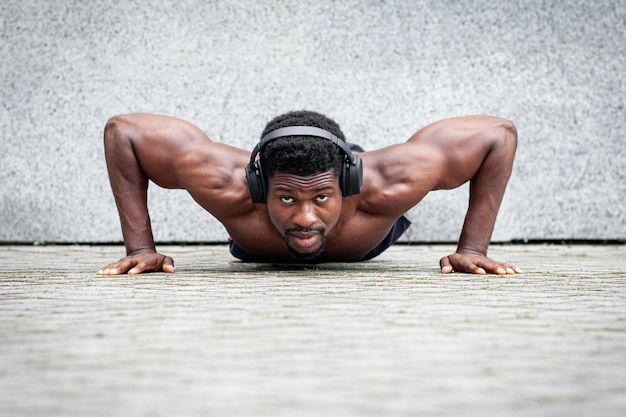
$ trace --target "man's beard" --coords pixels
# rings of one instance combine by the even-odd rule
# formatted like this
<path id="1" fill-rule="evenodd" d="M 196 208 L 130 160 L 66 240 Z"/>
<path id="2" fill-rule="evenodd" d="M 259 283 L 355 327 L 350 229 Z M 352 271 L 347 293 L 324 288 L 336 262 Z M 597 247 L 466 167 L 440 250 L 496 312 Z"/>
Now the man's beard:
<path id="1" fill-rule="evenodd" d="M 324 229 L 313 229 L 301 230 L 291 229 L 286 231 L 285 237 L 285 241 L 287 245 L 290 256 L 295 260 L 301 262 L 309 262 L 321 255 L 325 249 L 327 239 Z M 315 251 L 310 253 L 306 253 L 298 252 L 292 248 L 289 244 L 289 238 L 290 233 L 296 231 L 315 231 L 320 233 L 322 240 L 320 247 Z"/>

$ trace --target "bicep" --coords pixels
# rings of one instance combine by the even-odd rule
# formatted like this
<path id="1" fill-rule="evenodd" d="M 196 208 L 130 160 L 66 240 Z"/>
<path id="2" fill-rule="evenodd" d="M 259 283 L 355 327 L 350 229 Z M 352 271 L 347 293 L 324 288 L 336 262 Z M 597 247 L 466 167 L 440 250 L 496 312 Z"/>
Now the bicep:
<path id="1" fill-rule="evenodd" d="M 439 174 L 433 189 L 448 189 L 455 188 L 473 179 L 478 173 L 487 157 L 491 153 L 499 153 L 502 158 L 503 167 L 510 164 L 511 148 L 514 154 L 517 136 L 513 123 L 505 119 L 488 116 L 467 116 L 440 121 L 427 126 L 416 133 L 407 143 L 417 145 L 422 148 L 427 149 L 439 166 L 436 170 Z"/>
<path id="2" fill-rule="evenodd" d="M 183 120 L 167 116 L 147 114 L 133 114 L 116 117 L 114 121 L 119 133 L 130 146 L 137 162 L 145 176 L 156 184 L 165 188 L 183 188 L 177 171 L 179 163 L 186 159 L 186 155 L 211 147 L 213 143 L 199 128 L 190 123 Z"/>

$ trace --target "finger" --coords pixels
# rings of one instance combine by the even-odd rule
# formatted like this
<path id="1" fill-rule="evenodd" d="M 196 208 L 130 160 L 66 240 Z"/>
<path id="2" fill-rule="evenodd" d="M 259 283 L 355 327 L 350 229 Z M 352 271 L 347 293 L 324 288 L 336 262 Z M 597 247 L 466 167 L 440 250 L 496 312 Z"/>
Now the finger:
<path id="1" fill-rule="evenodd" d="M 456 268 L 457 270 L 461 270 L 465 272 L 482 275 L 484 275 L 487 273 L 485 268 L 484 268 L 478 264 L 470 261 L 466 261 L 462 266 Z"/>
<path id="2" fill-rule="evenodd" d="M 134 266 L 127 271 L 127 274 L 131 275 L 140 274 L 145 271 L 148 271 L 148 268 L 144 262 L 139 262 Z"/>
<path id="3" fill-rule="evenodd" d="M 484 275 L 487 273 L 485 269 L 481 267 L 477 266 L 476 266 L 470 271 L 474 274 Z"/>
<path id="4" fill-rule="evenodd" d="M 122 273 L 122 271 L 117 265 L 120 263 L 113 263 L 115 264 L 110 264 L 102 268 L 98 271 L 97 270 L 97 274 L 102 275 L 118 275 Z"/>
<path id="5" fill-rule="evenodd" d="M 507 273 L 506 267 L 501 266 L 500 264 L 496 264 L 495 262 L 481 262 L 480 264 L 483 271 L 493 274 L 502 275 L 506 275 Z"/>
<path id="6" fill-rule="evenodd" d="M 176 268 L 175 268 L 173 259 L 170 256 L 166 256 L 162 264 L 162 270 L 165 272 L 170 273 L 174 273 L 176 272 Z"/>
<path id="7" fill-rule="evenodd" d="M 117 275 L 126 273 L 130 273 L 130 269 L 136 269 L 140 262 L 134 257 L 125 257 L 114 263 L 110 264 L 105 267 L 103 272 L 108 275 Z M 140 266 L 139 270 L 142 271 L 146 267 L 141 268 Z"/>
<path id="8" fill-rule="evenodd" d="M 132 266 L 131 268 L 127 268 L 127 274 L 131 275 L 140 274 L 144 272 L 149 272 L 155 270 L 159 268 L 157 263 L 156 265 L 154 261 L 151 262 L 141 261 L 134 260 L 130 266 Z"/>
<path id="9" fill-rule="evenodd" d="M 517 268 L 508 264 L 502 264 L 500 268 L 497 269 L 502 269 L 504 270 L 504 274 L 511 275 L 513 275 L 517 273 L 522 273 L 520 272 L 522 271 Z"/>
<path id="10" fill-rule="evenodd" d="M 455 270 L 470 273 L 483 275 L 486 274 L 486 271 L 481 264 L 473 262 L 472 260 L 466 257 L 459 257 L 457 266 L 455 264 Z"/>
<path id="11" fill-rule="evenodd" d="M 514 274 L 515 272 L 513 268 L 509 265 L 493 261 L 489 259 L 478 263 L 478 264 L 490 273 L 499 275 Z"/>
<path id="12" fill-rule="evenodd" d="M 176 271 L 174 265 L 173 259 L 168 256 L 163 257 L 163 261 L 159 263 L 159 258 L 150 258 L 149 261 L 141 261 L 136 263 L 132 268 L 128 270 L 128 274 L 131 275 L 140 274 L 144 272 L 156 272 L 161 271 L 169 273 L 173 273 Z"/>
<path id="13" fill-rule="evenodd" d="M 453 268 L 451 264 L 448 256 L 447 256 L 440 259 L 440 264 L 441 272 L 444 274 L 448 274 L 453 272 Z"/>

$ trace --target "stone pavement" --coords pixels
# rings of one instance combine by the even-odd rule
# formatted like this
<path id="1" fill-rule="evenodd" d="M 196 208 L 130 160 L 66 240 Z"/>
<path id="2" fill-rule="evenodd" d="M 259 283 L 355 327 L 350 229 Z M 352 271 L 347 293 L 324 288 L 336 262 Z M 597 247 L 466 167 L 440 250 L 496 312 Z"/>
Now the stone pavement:
<path id="1" fill-rule="evenodd" d="M 440 275 L 437 268 L 438 258 L 452 251 L 452 246 L 396 246 L 371 262 L 355 264 L 331 264 L 303 267 L 238 263 L 229 256 L 226 246 L 178 246 L 158 248 L 174 257 L 178 273 L 112 277 L 95 275 L 96 269 L 122 256 L 124 248 L 113 246 L 0 246 L 0 416 L 546 416 L 626 416 L 626 246 L 494 245 L 489 255 L 523 268 L 526 273 L 515 276 Z"/>

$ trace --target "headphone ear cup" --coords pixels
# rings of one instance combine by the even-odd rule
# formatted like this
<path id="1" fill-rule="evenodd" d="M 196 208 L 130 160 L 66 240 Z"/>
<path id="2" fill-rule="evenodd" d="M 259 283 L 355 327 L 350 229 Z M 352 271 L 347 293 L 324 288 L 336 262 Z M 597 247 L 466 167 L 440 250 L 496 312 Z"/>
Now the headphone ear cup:
<path id="1" fill-rule="evenodd" d="M 266 203 L 266 187 L 261 167 L 258 160 L 254 162 L 247 164 L 245 171 L 251 198 L 253 203 Z"/>
<path id="2" fill-rule="evenodd" d="M 343 196 L 349 196 L 359 194 L 362 189 L 363 172 L 362 161 L 357 155 L 354 155 L 351 161 L 346 160 L 343 165 L 342 170 L 342 178 L 341 176 L 340 181 Z"/>
<path id="3" fill-rule="evenodd" d="M 349 188 L 348 182 L 349 180 L 349 164 L 348 162 L 344 160 L 341 167 L 341 174 L 339 180 L 340 187 L 342 194 L 343 197 L 348 196 Z"/>

